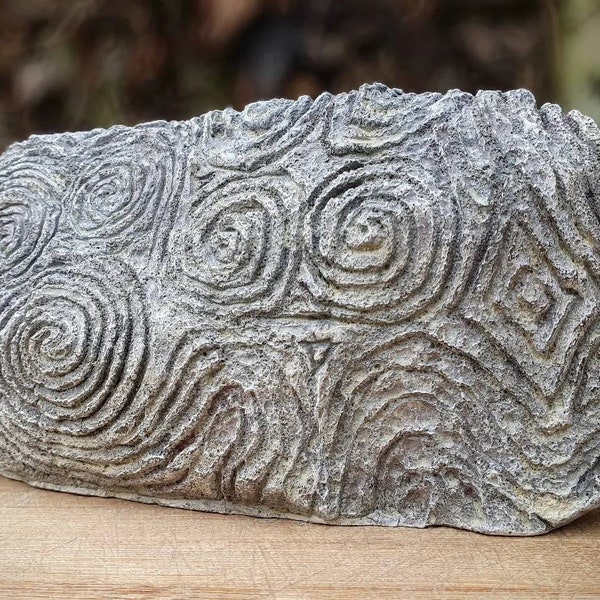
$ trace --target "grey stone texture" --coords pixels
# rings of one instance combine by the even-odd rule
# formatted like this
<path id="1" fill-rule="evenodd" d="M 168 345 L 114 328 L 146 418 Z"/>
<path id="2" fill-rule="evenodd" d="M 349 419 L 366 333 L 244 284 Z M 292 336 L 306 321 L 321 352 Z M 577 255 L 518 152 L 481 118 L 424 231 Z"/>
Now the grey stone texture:
<path id="1" fill-rule="evenodd" d="M 600 504 L 600 131 L 591 119 L 547 103 L 539 109 L 528 91 L 408 94 L 380 85 L 369 85 L 348 94 L 253 103 L 240 113 L 228 109 L 179 123 L 161 122 L 80 133 L 33 137 L 10 148 L 0 159 L 0 473 L 37 486 L 212 511 L 287 517 L 332 524 L 449 525 L 486 533 L 524 535 L 543 533 Z"/>

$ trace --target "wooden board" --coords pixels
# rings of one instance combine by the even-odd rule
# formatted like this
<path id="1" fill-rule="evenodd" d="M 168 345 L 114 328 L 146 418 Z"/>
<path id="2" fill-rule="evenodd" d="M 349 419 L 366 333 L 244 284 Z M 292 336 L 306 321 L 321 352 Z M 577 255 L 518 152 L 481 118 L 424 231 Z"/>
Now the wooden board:
<path id="1" fill-rule="evenodd" d="M 0 477 L 0 598 L 125 598 L 129 600 L 164 598 L 189 599 L 315 598 L 319 599 L 441 597 L 445 598 L 520 597 L 600 598 L 600 511 L 589 514 L 570 526 L 538 538 L 513 538 L 491 537 L 445 528 L 417 529 L 366 527 L 333 527 L 285 521 L 199 513 L 111 499 L 92 498 L 41 490 Z"/>

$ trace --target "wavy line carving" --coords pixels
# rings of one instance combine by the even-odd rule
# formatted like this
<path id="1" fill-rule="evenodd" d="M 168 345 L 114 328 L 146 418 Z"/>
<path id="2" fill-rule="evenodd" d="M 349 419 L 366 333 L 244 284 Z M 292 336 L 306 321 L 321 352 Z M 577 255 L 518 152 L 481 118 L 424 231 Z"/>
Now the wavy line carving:
<path id="1" fill-rule="evenodd" d="M 158 418 L 164 419 L 172 433 L 165 447 L 167 453 L 175 448 L 166 470 L 177 474 L 168 492 L 172 495 L 243 503 L 278 507 L 290 501 L 285 498 L 285 484 L 297 460 L 310 427 L 310 418 L 301 400 L 302 390 L 295 387 L 285 373 L 284 364 L 297 365 L 297 360 L 266 345 L 218 343 L 207 342 L 200 331 L 187 331 L 170 355 L 166 372 L 170 373 L 153 396 Z M 166 474 L 159 470 L 154 481 L 162 490 Z M 149 432 L 140 436 L 141 440 L 152 438 L 156 423 L 149 423 Z"/>
<path id="2" fill-rule="evenodd" d="M 302 140 L 312 130 L 313 118 L 329 102 L 329 96 L 325 94 L 314 101 L 306 95 L 295 101 L 285 100 L 277 102 L 259 102 L 251 104 L 242 113 L 229 109 L 211 112 L 194 121 L 197 127 L 200 146 L 200 160 L 206 159 L 214 167 L 245 171 L 255 169 L 273 161 Z"/>
<path id="3" fill-rule="evenodd" d="M 471 357 L 424 334 L 408 334 L 353 358 L 340 374 L 331 390 L 329 422 L 326 429 L 332 437 L 327 459 L 329 477 L 328 486 L 336 502 L 328 508 L 337 516 L 378 519 L 378 515 L 385 515 L 385 522 L 421 527 L 434 523 L 460 524 L 474 530 L 537 532 L 546 526 L 534 516 L 525 517 L 526 503 L 504 496 L 512 491 L 508 483 L 491 485 L 491 472 L 501 478 L 494 448 L 485 442 L 486 428 L 492 428 L 487 407 L 489 399 L 502 394 L 498 385 Z M 500 432 L 496 443 L 501 443 L 503 436 Z"/>

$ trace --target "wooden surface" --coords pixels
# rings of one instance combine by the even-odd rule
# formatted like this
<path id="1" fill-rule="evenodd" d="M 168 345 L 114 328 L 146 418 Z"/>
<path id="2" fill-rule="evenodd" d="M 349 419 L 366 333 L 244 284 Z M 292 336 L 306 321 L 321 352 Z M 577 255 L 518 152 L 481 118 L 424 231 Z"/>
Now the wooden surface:
<path id="1" fill-rule="evenodd" d="M 365 527 L 333 527 L 245 517 L 213 515 L 110 499 L 93 498 L 40 490 L 0 477 L 0 598 L 125 598 L 129 600 L 161 598 L 187 599 L 316 598 L 406 598 L 521 597 L 600 598 L 600 514 L 599 510 L 560 530 L 538 538 L 499 538 L 442 528 L 424 530 Z"/>

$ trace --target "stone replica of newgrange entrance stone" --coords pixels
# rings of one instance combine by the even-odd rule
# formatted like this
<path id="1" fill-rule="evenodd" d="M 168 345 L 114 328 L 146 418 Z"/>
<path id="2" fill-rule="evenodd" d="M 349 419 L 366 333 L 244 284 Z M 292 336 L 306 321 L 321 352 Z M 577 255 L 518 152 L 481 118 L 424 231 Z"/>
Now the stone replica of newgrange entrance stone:
<path id="1" fill-rule="evenodd" d="M 534 534 L 545 532 L 600 504 L 600 131 L 590 119 L 549 104 L 539 109 L 526 91 L 413 95 L 372 84 L 349 94 L 253 104 L 240 114 L 227 109 L 187 121 L 32 138 L 9 149 L 0 160 L 0 473 L 38 486 L 213 511 L 289 517 L 334 524 L 450 525 L 487 533 Z"/>

